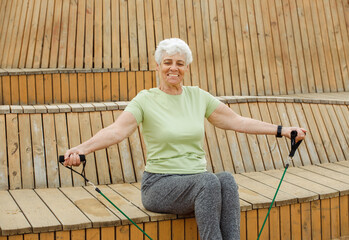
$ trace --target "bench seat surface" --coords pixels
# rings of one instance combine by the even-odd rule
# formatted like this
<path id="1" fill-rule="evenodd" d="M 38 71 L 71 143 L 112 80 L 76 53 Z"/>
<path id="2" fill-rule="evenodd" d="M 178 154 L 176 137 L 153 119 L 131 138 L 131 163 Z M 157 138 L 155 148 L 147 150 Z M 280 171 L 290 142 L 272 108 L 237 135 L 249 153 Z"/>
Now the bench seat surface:
<path id="1" fill-rule="evenodd" d="M 35 233 L 64 230 L 74 230 L 90 228 L 125 225 L 131 223 L 124 216 L 90 186 L 73 187 L 28 189 L 0 191 L 0 228 L 2 236 L 30 233 Z M 349 161 L 340 162 L 301 167 L 290 167 L 287 171 L 285 177 L 275 201 L 275 206 L 281 206 L 307 202 L 322 199 L 348 195 L 349 191 Z M 284 169 L 259 172 L 236 174 L 234 176 L 239 186 L 240 202 L 241 211 L 245 211 L 262 208 L 268 208 L 271 203 Z M 165 214 L 150 212 L 143 207 L 141 201 L 140 182 L 134 183 L 103 185 L 97 186 L 102 192 L 136 223 L 166 220 L 187 217 L 171 214 Z"/>

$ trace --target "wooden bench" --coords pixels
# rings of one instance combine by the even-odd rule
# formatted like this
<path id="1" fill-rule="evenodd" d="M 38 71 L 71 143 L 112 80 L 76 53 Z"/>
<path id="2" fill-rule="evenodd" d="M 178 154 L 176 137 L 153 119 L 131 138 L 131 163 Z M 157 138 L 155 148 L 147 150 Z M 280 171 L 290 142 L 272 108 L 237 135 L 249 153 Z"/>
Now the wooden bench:
<path id="1" fill-rule="evenodd" d="M 126 106 L 128 102 L 106 102 L 98 103 L 46 105 L 4 105 L 0 106 L 0 206 L 0 240 L 27 239 L 130 239 L 143 239 L 141 232 L 132 225 L 78 176 L 58 164 L 57 156 L 64 153 L 66 149 L 76 145 L 92 136 L 100 129 L 112 123 Z M 309 130 L 306 140 L 300 147 L 286 175 L 266 225 L 261 239 L 291 238 L 296 239 L 328 239 L 349 236 L 349 161 L 349 103 L 346 92 L 342 94 L 308 96 L 266 97 L 222 97 L 218 98 L 237 112 L 243 115 L 282 125 L 299 125 Z M 241 239 L 256 239 L 283 171 L 290 147 L 287 139 L 278 140 L 273 136 L 254 136 L 218 129 L 206 122 L 206 136 L 204 146 L 207 154 L 208 170 L 212 172 L 227 171 L 233 173 L 239 185 L 241 212 Z M 94 183 L 100 185 L 101 190 L 150 235 L 155 239 L 199 239 L 194 215 L 182 216 L 149 212 L 142 205 L 140 197 L 140 182 L 145 162 L 146 151 L 140 131 L 139 130 L 119 144 L 87 156 L 86 176 Z"/>

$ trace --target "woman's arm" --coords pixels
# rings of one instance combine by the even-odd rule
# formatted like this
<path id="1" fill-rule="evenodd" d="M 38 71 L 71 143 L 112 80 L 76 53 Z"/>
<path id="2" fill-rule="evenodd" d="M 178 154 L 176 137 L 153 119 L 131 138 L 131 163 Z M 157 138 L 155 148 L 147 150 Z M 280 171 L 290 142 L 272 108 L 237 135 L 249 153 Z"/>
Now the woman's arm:
<path id="1" fill-rule="evenodd" d="M 225 104 L 221 103 L 211 115 L 209 116 L 208 121 L 217 127 L 227 130 L 232 130 L 243 133 L 253 134 L 257 134 L 276 135 L 277 133 L 277 125 L 253 119 L 240 116 L 227 106 Z M 281 135 L 290 138 L 291 136 L 291 131 L 296 130 L 297 132 L 297 136 L 296 141 L 304 139 L 306 131 L 305 129 L 296 127 L 283 127 L 282 130 Z"/>
<path id="2" fill-rule="evenodd" d="M 79 154 L 83 154 L 85 155 L 100 149 L 106 148 L 112 145 L 120 142 L 127 137 L 133 133 L 137 127 L 137 122 L 135 118 L 132 113 L 124 111 L 117 119 L 115 122 L 107 127 L 102 129 L 96 133 L 93 137 L 79 145 L 68 150 L 64 155 L 65 162 L 64 163 L 65 166 L 69 165 L 70 166 L 76 166 L 80 165 L 80 161 Z"/>

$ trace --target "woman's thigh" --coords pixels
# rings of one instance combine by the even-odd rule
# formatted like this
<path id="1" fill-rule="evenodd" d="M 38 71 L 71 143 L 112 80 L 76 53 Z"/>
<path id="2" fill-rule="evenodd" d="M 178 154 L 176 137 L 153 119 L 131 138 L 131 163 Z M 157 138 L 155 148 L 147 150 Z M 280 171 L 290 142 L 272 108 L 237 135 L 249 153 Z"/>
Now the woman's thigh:
<path id="1" fill-rule="evenodd" d="M 196 197 L 205 189 L 209 188 L 215 191 L 220 191 L 220 183 L 216 175 L 208 172 L 198 174 L 182 175 L 154 174 L 145 172 L 142 181 L 142 201 L 146 209 L 156 212 L 162 212 L 178 214 L 186 214 L 194 211 Z"/>

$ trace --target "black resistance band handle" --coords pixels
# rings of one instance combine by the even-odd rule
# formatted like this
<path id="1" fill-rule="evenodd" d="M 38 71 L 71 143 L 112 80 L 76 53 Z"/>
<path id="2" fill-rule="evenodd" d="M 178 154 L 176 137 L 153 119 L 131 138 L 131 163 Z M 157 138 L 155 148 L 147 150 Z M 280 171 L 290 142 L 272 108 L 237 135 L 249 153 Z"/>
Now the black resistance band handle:
<path id="1" fill-rule="evenodd" d="M 86 162 L 86 158 L 85 155 L 79 155 L 81 163 L 82 162 Z M 59 157 L 59 162 L 62 163 L 65 161 L 64 158 L 63 154 L 62 156 L 61 154 Z"/>
<path id="2" fill-rule="evenodd" d="M 300 145 L 303 140 L 301 140 L 296 143 L 295 138 L 296 140 L 297 135 L 297 131 L 295 130 L 294 129 L 291 133 L 291 150 L 289 156 L 290 157 L 292 158 L 295 154 L 296 151 Z"/>

